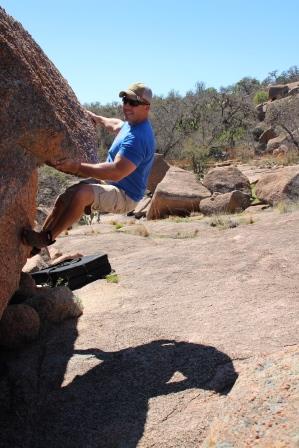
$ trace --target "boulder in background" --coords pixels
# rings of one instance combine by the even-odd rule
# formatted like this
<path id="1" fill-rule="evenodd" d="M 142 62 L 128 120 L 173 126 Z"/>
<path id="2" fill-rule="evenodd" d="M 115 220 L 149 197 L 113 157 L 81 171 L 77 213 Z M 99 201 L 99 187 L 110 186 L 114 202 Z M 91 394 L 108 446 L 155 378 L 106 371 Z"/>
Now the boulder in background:
<path id="1" fill-rule="evenodd" d="M 210 192 L 201 184 L 196 180 L 196 176 L 192 173 L 177 167 L 170 167 L 162 182 L 159 183 L 156 189 L 146 216 L 148 220 L 153 219 L 158 219 L 170 215 L 186 215 L 193 211 L 198 211 L 200 202 L 203 199 L 210 196 Z"/>
<path id="2" fill-rule="evenodd" d="M 249 207 L 251 203 L 249 195 L 242 192 L 243 191 L 235 190 L 234 191 L 222 194 L 215 193 L 212 197 L 204 199 L 200 202 L 200 210 L 202 214 L 208 215 L 224 213 L 233 213 L 240 212 L 244 210 Z"/>
<path id="3" fill-rule="evenodd" d="M 169 170 L 170 166 L 165 160 L 162 154 L 155 153 L 155 156 L 152 168 L 149 177 L 148 181 L 147 188 L 153 194 L 157 186 L 163 179 L 168 170 Z"/>
<path id="4" fill-rule="evenodd" d="M 255 193 L 258 198 L 263 201 L 270 204 L 270 205 L 274 205 L 282 201 L 290 201 L 295 202 L 299 201 L 299 165 L 295 166 L 285 167 L 280 169 L 272 173 L 264 175 L 260 179 L 257 183 Z"/>
<path id="5" fill-rule="evenodd" d="M 217 167 L 210 170 L 205 176 L 202 182 L 205 187 L 213 193 L 215 192 L 224 193 L 231 192 L 229 191 L 239 190 L 246 194 L 251 195 L 250 183 L 247 177 L 237 168 L 233 166 L 229 166 L 225 167 Z"/>

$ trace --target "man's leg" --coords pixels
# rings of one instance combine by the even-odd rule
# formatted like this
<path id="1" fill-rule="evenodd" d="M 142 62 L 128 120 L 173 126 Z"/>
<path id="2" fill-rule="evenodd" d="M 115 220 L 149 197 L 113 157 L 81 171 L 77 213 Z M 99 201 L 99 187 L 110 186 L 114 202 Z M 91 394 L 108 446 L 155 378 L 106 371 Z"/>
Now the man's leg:
<path id="1" fill-rule="evenodd" d="M 63 230 L 67 230 L 70 226 L 79 220 L 84 213 L 85 208 L 93 203 L 94 197 L 93 188 L 87 184 L 81 183 L 74 187 L 73 186 L 74 192 L 70 198 L 67 202 L 66 207 L 62 205 L 58 207 L 57 213 L 53 213 L 51 218 L 51 214 L 46 220 L 43 226 L 43 231 L 50 231 L 53 239 L 55 239 Z"/>
<path id="2" fill-rule="evenodd" d="M 64 230 L 68 229 L 74 222 L 78 221 L 83 214 L 86 207 L 91 205 L 94 200 L 94 194 L 92 186 L 88 184 L 81 183 L 71 187 L 58 198 L 52 211 L 46 219 L 41 232 L 37 232 L 25 229 L 23 233 L 23 240 L 29 245 L 33 247 L 40 248 L 51 244 L 52 241 Z"/>

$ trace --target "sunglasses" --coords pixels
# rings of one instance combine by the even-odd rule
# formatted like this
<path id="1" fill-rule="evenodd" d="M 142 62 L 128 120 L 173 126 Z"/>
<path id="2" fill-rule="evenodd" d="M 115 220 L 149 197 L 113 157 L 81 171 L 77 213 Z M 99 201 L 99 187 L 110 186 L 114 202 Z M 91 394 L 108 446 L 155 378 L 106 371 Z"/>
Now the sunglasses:
<path id="1" fill-rule="evenodd" d="M 147 105 L 147 103 L 139 101 L 139 100 L 132 99 L 125 97 L 123 97 L 122 100 L 123 104 L 128 104 L 133 107 L 136 107 L 140 105 Z"/>

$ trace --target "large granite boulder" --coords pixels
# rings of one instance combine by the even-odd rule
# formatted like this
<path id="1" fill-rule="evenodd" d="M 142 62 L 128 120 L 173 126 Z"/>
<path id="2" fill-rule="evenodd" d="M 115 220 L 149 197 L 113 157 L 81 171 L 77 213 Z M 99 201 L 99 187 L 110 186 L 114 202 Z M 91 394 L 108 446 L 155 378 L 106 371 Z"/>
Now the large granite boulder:
<path id="1" fill-rule="evenodd" d="M 220 193 L 214 193 L 211 197 L 203 199 L 200 203 L 200 210 L 202 214 L 208 215 L 224 213 L 233 213 L 240 212 L 244 210 L 249 207 L 251 203 L 249 195 L 242 192 L 243 191 L 235 190 L 234 191 L 222 194 Z"/>
<path id="2" fill-rule="evenodd" d="M 147 189 L 153 194 L 157 186 L 163 179 L 170 166 L 165 160 L 162 154 L 155 153 L 155 156 L 153 164 L 148 180 Z"/>
<path id="3" fill-rule="evenodd" d="M 282 201 L 288 201 L 295 202 L 299 201 L 299 165 L 296 166 L 285 167 L 269 174 L 263 175 L 257 183 L 255 193 L 258 198 L 263 201 L 272 205 L 274 205 Z"/>
<path id="4" fill-rule="evenodd" d="M 239 190 L 249 195 L 251 195 L 250 183 L 247 177 L 237 168 L 233 166 L 227 166 L 223 167 L 217 167 L 210 170 L 205 176 L 202 183 L 207 188 L 213 193 L 215 192 L 224 193 L 231 192 L 229 191 Z"/>
<path id="5" fill-rule="evenodd" d="M 0 164 L 1 168 L 0 187 L 0 231 L 1 235 L 0 252 L 1 263 L 0 268 L 0 318 L 10 297 L 18 287 L 21 272 L 31 248 L 22 244 L 20 236 L 22 227 L 34 225 L 35 209 L 35 200 L 37 188 L 37 175 L 36 168 L 44 162 L 49 162 L 68 156 L 87 161 L 96 161 L 96 133 L 85 111 L 79 103 L 74 93 L 65 80 L 28 33 L 23 29 L 22 25 L 6 14 L 0 6 L 0 124 Z"/>
<path id="6" fill-rule="evenodd" d="M 208 436 L 203 444 L 203 448 L 232 448 L 243 447 L 276 448 L 298 447 L 298 369 L 299 357 L 298 346 L 286 348 L 281 352 L 270 355 L 265 358 L 261 356 L 249 365 L 246 370 L 242 370 L 235 385 L 219 411 L 219 415 L 215 418 L 210 427 Z"/>
<path id="7" fill-rule="evenodd" d="M 209 191 L 200 183 L 196 180 L 196 176 L 190 172 L 177 167 L 172 167 L 171 165 L 164 178 L 158 185 L 153 196 L 149 209 L 146 215 L 147 219 L 158 219 L 170 215 L 185 215 L 193 211 L 198 211 L 200 202 L 203 199 L 211 195 Z"/>

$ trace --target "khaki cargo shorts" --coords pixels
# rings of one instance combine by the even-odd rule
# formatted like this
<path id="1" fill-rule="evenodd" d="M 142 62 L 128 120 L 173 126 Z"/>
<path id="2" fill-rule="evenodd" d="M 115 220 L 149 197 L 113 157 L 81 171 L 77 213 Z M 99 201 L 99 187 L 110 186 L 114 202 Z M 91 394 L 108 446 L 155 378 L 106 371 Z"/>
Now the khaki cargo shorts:
<path id="1" fill-rule="evenodd" d="M 87 183 L 92 186 L 95 198 L 93 203 L 90 209 L 104 213 L 127 213 L 135 209 L 138 202 L 133 200 L 121 189 L 114 185 L 111 185 L 103 181 L 96 182 L 87 180 L 82 183 Z"/>

